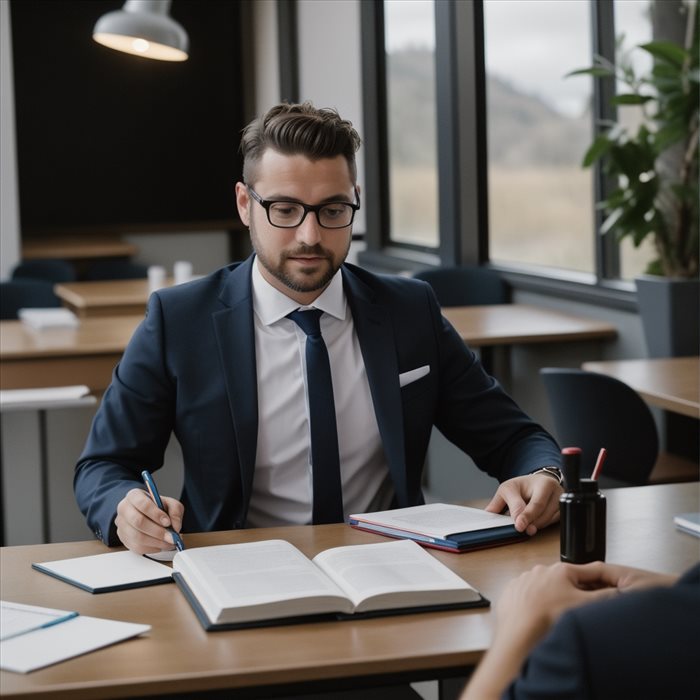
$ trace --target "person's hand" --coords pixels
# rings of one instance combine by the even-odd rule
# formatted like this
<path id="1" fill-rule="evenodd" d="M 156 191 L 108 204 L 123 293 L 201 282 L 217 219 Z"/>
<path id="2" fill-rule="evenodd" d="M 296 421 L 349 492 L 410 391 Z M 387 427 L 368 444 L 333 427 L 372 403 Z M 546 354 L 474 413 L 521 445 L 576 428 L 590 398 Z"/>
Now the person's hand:
<path id="1" fill-rule="evenodd" d="M 495 624 L 494 635 L 489 649 L 472 676 L 460 700 L 496 700 L 518 674 L 526 657 L 564 611 L 570 608 L 617 595 L 617 590 L 606 581 L 615 579 L 604 572 L 605 563 L 595 562 L 588 565 L 575 565 L 559 563 L 549 566 L 537 566 L 513 580 L 507 586 L 495 606 Z"/>
<path id="2" fill-rule="evenodd" d="M 127 548 L 139 554 L 150 553 L 173 548 L 174 544 L 171 533 L 165 528 L 172 527 L 176 532 L 180 532 L 184 510 L 183 504 L 174 498 L 161 497 L 167 513 L 159 509 L 145 490 L 138 488 L 133 488 L 118 504 L 115 522 L 118 537 Z"/>
<path id="3" fill-rule="evenodd" d="M 507 507 L 518 531 L 533 535 L 539 530 L 559 520 L 559 498 L 564 491 L 555 478 L 543 473 L 535 473 L 529 475 L 512 478 L 502 483 L 497 490 L 495 495 L 486 507 L 486 511 L 500 513 Z"/>
<path id="4" fill-rule="evenodd" d="M 679 576 L 664 574 L 620 565 L 597 563 L 584 565 L 598 571 L 600 578 L 597 586 L 612 586 L 623 592 L 658 586 L 669 586 L 674 584 Z"/>
<path id="5" fill-rule="evenodd" d="M 621 577 L 608 572 L 609 566 L 599 561 L 584 565 L 578 565 L 559 563 L 548 566 L 537 566 L 513 580 L 508 584 L 496 606 L 496 634 L 512 634 L 517 627 L 531 646 L 544 635 L 565 610 L 616 595 L 618 591 L 614 582 Z M 626 567 L 614 567 L 621 570 Z"/>

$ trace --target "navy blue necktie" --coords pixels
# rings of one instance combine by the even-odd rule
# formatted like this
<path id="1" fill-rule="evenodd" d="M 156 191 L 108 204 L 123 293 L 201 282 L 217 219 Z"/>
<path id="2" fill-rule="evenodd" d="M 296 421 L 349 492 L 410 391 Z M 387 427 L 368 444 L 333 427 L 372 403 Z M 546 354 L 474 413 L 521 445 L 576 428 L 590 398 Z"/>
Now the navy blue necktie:
<path id="1" fill-rule="evenodd" d="M 294 311 L 287 316 L 299 326 L 307 336 L 305 349 L 307 377 L 307 389 L 309 404 L 313 485 L 313 524 L 344 522 L 336 418 L 329 358 L 327 348 L 320 331 L 320 317 L 323 312 L 316 309 Z"/>

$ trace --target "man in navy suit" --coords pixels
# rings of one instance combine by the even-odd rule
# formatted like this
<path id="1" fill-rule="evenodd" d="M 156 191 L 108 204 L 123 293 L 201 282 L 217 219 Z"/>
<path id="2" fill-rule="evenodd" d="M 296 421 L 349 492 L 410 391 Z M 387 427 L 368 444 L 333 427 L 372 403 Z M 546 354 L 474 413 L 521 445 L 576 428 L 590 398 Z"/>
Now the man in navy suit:
<path id="1" fill-rule="evenodd" d="M 354 128 L 334 111 L 305 105 L 278 105 L 245 128 L 241 146 L 244 157 L 243 181 L 236 184 L 237 211 L 250 232 L 255 255 L 197 281 L 152 293 L 146 315 L 118 364 L 76 468 L 74 484 L 77 501 L 95 535 L 110 545 L 123 544 L 140 554 L 173 547 L 167 528 L 201 531 L 317 522 L 314 507 L 336 499 L 335 521 L 351 513 L 422 504 L 421 474 L 433 425 L 501 482 L 488 510 L 509 509 L 519 530 L 532 534 L 558 519 L 559 451 L 552 438 L 517 407 L 444 319 L 430 287 L 422 281 L 373 274 L 344 262 L 351 242 L 353 216 L 361 204 L 354 157 L 361 141 Z M 313 485 L 325 464 L 313 465 L 305 333 L 288 314 L 317 308 L 332 379 L 331 413 L 336 413 L 330 442 L 336 464 L 337 494 L 314 492 Z M 172 432 L 182 447 L 185 469 L 181 498 L 164 497 L 165 513 L 148 498 L 139 477 L 142 469 L 158 470 Z"/>
<path id="2" fill-rule="evenodd" d="M 700 675 L 697 668 L 700 657 L 700 635 L 697 628 L 700 615 L 700 564 L 695 565 L 679 578 L 624 566 L 595 562 L 587 565 L 556 564 L 548 567 L 538 566 L 508 584 L 496 607 L 496 625 L 491 646 L 474 673 L 461 700 L 546 700 L 624 699 L 645 700 L 700 698 Z"/>

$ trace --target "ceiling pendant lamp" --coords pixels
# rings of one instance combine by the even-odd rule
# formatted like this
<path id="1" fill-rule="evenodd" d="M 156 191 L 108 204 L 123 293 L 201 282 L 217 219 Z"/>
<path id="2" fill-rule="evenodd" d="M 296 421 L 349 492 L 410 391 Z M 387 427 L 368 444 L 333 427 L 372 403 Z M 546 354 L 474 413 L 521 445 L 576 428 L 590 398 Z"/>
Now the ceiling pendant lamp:
<path id="1" fill-rule="evenodd" d="M 183 27 L 168 15 L 172 0 L 127 0 L 122 9 L 107 13 L 98 20 L 93 31 L 93 39 L 104 46 L 142 57 L 166 61 L 185 61 L 188 57 L 188 36 Z"/>

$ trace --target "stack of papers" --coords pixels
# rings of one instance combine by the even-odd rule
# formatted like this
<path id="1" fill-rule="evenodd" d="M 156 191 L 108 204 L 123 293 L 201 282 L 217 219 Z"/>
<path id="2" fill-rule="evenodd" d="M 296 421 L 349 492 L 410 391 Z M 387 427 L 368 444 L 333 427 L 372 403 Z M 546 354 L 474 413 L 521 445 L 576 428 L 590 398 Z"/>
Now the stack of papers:
<path id="1" fill-rule="evenodd" d="M 95 403 L 96 399 L 90 395 L 90 387 L 83 385 L 71 385 L 73 386 L 53 387 L 30 389 L 0 390 L 0 408 L 5 409 L 25 409 L 56 408 L 69 405 Z"/>
<path id="2" fill-rule="evenodd" d="M 25 324 L 35 329 L 56 328 L 74 328 L 79 326 L 79 320 L 73 312 L 65 308 L 23 308 L 18 310 L 18 318 Z"/>

